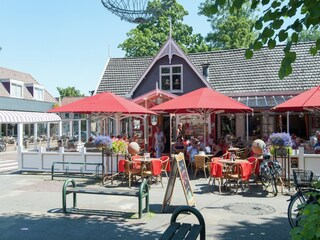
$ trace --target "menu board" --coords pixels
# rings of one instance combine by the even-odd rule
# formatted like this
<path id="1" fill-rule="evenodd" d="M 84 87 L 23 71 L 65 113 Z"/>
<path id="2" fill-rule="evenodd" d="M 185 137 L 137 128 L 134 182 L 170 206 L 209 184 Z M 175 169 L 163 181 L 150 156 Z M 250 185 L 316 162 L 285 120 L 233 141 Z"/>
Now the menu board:
<path id="1" fill-rule="evenodd" d="M 172 165 L 171 171 L 164 199 L 161 212 L 164 212 L 166 206 L 170 204 L 172 197 L 175 183 L 177 175 L 179 174 L 181 181 L 181 182 L 186 199 L 188 205 L 191 206 L 195 206 L 195 203 L 193 194 L 190 182 L 189 177 L 184 158 L 184 154 L 182 153 L 177 154 L 179 155 L 174 155 L 174 159 Z"/>
<path id="2" fill-rule="evenodd" d="M 193 193 L 191 186 L 189 177 L 183 153 L 178 154 L 180 155 L 175 155 L 175 159 L 177 163 L 179 173 L 181 181 L 182 186 L 183 188 L 187 203 L 190 206 L 195 206 L 195 203 Z"/>

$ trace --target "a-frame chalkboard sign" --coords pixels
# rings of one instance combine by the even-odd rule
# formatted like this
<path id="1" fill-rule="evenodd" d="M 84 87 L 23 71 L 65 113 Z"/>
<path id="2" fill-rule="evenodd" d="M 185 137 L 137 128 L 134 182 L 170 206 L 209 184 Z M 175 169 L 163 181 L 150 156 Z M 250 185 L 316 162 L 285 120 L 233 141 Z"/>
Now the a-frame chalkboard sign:
<path id="1" fill-rule="evenodd" d="M 195 206 L 195 202 L 192 189 L 191 186 L 187 169 L 183 153 L 179 153 L 178 155 L 174 155 L 173 163 L 172 165 L 170 177 L 168 182 L 166 191 L 162 207 L 162 212 L 166 211 L 165 210 L 165 207 L 170 204 L 172 197 L 175 183 L 178 173 L 179 173 L 180 178 L 183 189 L 186 199 L 188 205 L 191 206 Z"/>

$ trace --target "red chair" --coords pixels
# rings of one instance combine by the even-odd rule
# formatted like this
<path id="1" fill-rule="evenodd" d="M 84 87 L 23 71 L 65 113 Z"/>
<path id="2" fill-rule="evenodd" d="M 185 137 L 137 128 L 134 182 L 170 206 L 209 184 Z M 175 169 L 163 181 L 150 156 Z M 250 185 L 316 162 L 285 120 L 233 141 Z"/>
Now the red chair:
<path id="1" fill-rule="evenodd" d="M 260 165 L 258 159 L 259 158 L 253 157 L 249 157 L 248 160 L 249 164 L 250 162 L 251 168 L 251 175 L 255 175 L 255 182 L 258 178 L 260 169 Z"/>
<path id="2" fill-rule="evenodd" d="M 141 170 L 141 162 L 140 160 L 142 157 L 138 155 L 133 156 L 131 158 L 131 162 L 132 160 L 133 166 L 131 166 L 135 169 L 137 169 Z"/>
<path id="3" fill-rule="evenodd" d="M 208 184 L 208 188 L 209 188 L 211 179 L 213 179 L 213 183 L 212 181 L 213 187 L 215 184 L 215 179 L 217 179 L 219 183 L 219 193 L 221 193 L 222 180 L 224 176 L 223 173 L 223 164 L 218 162 L 219 161 L 213 161 L 209 163 L 210 172 L 210 176 Z"/>
<path id="4" fill-rule="evenodd" d="M 147 170 L 142 172 L 142 176 L 145 177 L 149 177 L 149 181 L 150 183 L 150 178 L 154 177 L 155 179 L 156 177 L 156 182 L 158 182 L 157 180 L 159 179 L 161 183 L 163 189 L 162 176 L 161 177 L 162 172 L 162 163 L 160 159 L 155 159 L 151 161 L 151 170 Z"/>
<path id="5" fill-rule="evenodd" d="M 170 160 L 169 156 L 162 156 L 161 158 L 160 156 L 161 166 L 162 173 L 164 172 L 168 180 L 168 176 L 167 172 L 170 172 Z"/>
<path id="6" fill-rule="evenodd" d="M 118 166 L 118 171 L 119 175 L 123 176 L 122 177 L 122 184 L 125 176 L 125 164 L 126 160 L 125 159 L 121 159 L 120 161 L 119 159 Z"/>
<path id="7" fill-rule="evenodd" d="M 119 159 L 118 166 L 118 172 L 120 173 L 124 173 L 125 171 L 125 167 L 124 167 L 126 159 L 125 161 L 125 159 L 121 159 L 120 161 Z"/>

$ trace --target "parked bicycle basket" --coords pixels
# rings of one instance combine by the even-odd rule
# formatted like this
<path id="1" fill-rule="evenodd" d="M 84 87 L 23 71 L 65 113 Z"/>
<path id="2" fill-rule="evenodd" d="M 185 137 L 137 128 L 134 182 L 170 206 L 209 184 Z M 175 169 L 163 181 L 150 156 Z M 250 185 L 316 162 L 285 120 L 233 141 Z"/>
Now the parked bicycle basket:
<path id="1" fill-rule="evenodd" d="M 311 185 L 313 178 L 313 172 L 309 170 L 293 170 L 293 174 L 294 182 L 295 186 L 301 188 L 311 187 Z"/>

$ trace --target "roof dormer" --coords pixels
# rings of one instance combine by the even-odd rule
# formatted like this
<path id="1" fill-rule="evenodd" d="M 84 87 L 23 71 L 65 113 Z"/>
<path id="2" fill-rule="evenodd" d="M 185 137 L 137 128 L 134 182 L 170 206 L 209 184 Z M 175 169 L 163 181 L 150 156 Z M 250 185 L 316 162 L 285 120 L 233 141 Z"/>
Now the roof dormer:
<path id="1" fill-rule="evenodd" d="M 16 80 L 12 79 L 1 79 L 1 81 L 3 85 L 10 95 L 11 97 L 18 98 L 23 98 L 23 91 L 24 83 L 21 81 Z"/>
<path id="2" fill-rule="evenodd" d="M 34 100 L 41 101 L 45 100 L 44 99 L 44 87 L 40 85 L 32 83 L 27 83 L 29 84 L 25 84 L 26 87 L 32 96 L 33 96 Z"/>

